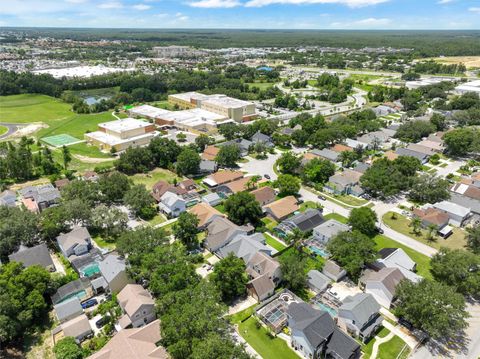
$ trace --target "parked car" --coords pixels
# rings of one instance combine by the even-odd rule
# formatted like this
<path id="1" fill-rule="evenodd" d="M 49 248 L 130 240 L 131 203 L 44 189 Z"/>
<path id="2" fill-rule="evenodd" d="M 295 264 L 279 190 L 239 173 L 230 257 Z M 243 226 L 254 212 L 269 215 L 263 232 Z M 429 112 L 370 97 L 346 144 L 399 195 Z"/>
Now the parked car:
<path id="1" fill-rule="evenodd" d="M 267 174 L 266 174 L 263 176 L 267 179 L 271 179 L 271 177 Z"/>
<path id="2" fill-rule="evenodd" d="M 384 230 L 382 228 L 378 227 L 376 227 L 377 232 L 380 234 L 384 234 Z"/>
<path id="3" fill-rule="evenodd" d="M 83 302 L 84 303 L 81 303 L 82 308 L 85 309 L 92 307 L 98 304 L 98 303 L 97 299 L 93 298 Z"/>
<path id="4" fill-rule="evenodd" d="M 321 200 L 326 201 L 327 200 L 325 196 L 321 195 L 318 195 L 317 198 Z"/>
<path id="5" fill-rule="evenodd" d="M 110 318 L 109 316 L 104 316 L 95 322 L 96 327 L 100 329 L 101 328 L 106 324 L 109 322 Z"/>

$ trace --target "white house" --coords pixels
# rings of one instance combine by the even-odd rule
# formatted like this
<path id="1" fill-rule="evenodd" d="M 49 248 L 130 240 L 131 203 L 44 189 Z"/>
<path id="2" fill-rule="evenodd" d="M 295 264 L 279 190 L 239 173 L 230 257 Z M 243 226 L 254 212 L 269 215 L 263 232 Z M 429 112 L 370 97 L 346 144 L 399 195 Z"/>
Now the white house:
<path id="1" fill-rule="evenodd" d="M 335 236 L 342 232 L 349 231 L 349 226 L 341 223 L 333 219 L 331 219 L 319 225 L 313 229 L 313 238 L 318 241 L 325 245 Z"/>
<path id="2" fill-rule="evenodd" d="M 361 280 L 365 286 L 365 292 L 372 294 L 375 299 L 379 304 L 388 309 L 395 297 L 396 287 L 405 277 L 398 268 L 384 268 L 379 271 L 369 273 L 366 277 Z"/>
<path id="3" fill-rule="evenodd" d="M 173 218 L 178 217 L 181 213 L 186 211 L 186 202 L 183 198 L 172 192 L 168 191 L 162 195 L 159 205 L 159 209 L 163 212 L 168 216 Z"/>
<path id="4" fill-rule="evenodd" d="M 449 217 L 449 224 L 459 227 L 461 227 L 464 223 L 470 216 L 471 212 L 470 208 L 465 207 L 455 203 L 448 201 L 444 201 L 433 204 L 433 207 L 447 213 Z"/>
<path id="5" fill-rule="evenodd" d="M 108 289 L 113 293 L 119 293 L 127 284 L 131 282 L 127 274 L 126 265 L 125 260 L 114 254 L 109 254 L 104 260 L 99 263 L 99 267 L 100 271 L 108 286 Z"/>
<path id="6" fill-rule="evenodd" d="M 57 242 L 60 249 L 63 255 L 68 258 L 69 256 L 74 255 L 79 256 L 88 253 L 91 247 L 91 237 L 88 231 L 85 227 L 76 227 L 71 231 L 67 233 L 59 235 L 57 238 Z"/>
<path id="7" fill-rule="evenodd" d="M 127 284 L 117 296 L 118 301 L 121 308 L 124 313 L 124 316 L 120 318 L 119 323 L 122 328 L 125 328 L 131 326 L 134 328 L 140 327 L 153 321 L 156 319 L 155 312 L 155 302 L 151 295 L 140 285 L 135 284 Z"/>

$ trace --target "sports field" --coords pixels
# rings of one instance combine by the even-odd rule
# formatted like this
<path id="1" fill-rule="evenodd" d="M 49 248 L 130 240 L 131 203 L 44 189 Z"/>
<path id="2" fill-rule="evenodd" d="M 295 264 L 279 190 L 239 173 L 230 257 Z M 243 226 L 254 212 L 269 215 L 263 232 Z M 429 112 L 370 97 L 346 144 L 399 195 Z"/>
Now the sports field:
<path id="1" fill-rule="evenodd" d="M 51 136 L 42 138 L 41 141 L 46 143 L 47 144 L 52 146 L 57 147 L 67 146 L 71 144 L 78 143 L 82 141 L 77 138 L 74 137 L 67 134 L 61 134 L 59 135 Z"/>

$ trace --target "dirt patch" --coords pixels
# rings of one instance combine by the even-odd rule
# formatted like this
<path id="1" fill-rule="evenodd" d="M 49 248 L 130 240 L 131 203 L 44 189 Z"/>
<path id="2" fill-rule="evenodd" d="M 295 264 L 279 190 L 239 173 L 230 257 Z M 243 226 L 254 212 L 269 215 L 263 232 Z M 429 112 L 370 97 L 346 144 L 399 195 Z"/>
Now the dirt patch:
<path id="1" fill-rule="evenodd" d="M 448 57 L 434 58 L 435 61 L 440 63 L 447 64 L 458 64 L 463 63 L 466 67 L 467 69 L 480 68 L 480 56 L 460 56 L 456 57 Z"/>
<path id="2" fill-rule="evenodd" d="M 74 154 L 73 157 L 85 163 L 89 163 L 94 164 L 102 163 L 112 161 L 112 159 L 110 158 L 96 158 Z"/>
<path id="3" fill-rule="evenodd" d="M 11 137 L 21 137 L 30 135 L 38 131 L 43 128 L 48 128 L 48 125 L 47 125 L 43 123 L 33 123 L 26 126 L 19 128 L 16 132 L 11 135 Z"/>

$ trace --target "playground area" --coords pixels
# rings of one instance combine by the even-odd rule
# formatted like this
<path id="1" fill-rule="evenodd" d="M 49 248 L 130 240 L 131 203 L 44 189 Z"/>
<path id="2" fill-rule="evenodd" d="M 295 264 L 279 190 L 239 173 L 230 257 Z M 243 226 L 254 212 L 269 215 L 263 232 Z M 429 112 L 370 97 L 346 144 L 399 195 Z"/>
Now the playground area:
<path id="1" fill-rule="evenodd" d="M 64 146 L 67 146 L 75 144 L 84 142 L 84 141 L 67 134 L 58 134 L 60 135 L 56 135 L 47 137 L 44 137 L 40 140 L 50 146 L 57 148 Z"/>

